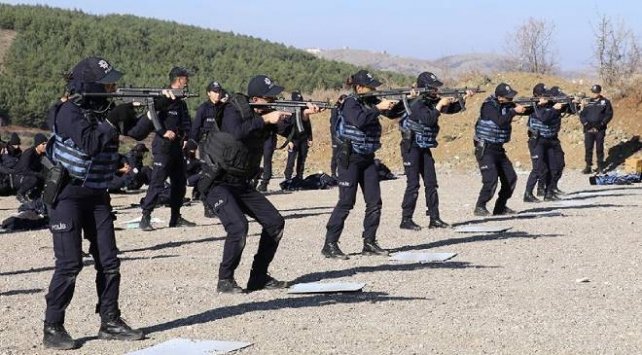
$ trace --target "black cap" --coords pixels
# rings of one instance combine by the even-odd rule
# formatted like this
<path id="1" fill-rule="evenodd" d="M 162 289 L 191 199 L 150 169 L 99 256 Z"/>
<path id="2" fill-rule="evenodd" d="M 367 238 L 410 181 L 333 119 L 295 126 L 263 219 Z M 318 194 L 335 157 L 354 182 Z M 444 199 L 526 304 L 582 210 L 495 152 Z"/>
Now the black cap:
<path id="1" fill-rule="evenodd" d="M 34 136 L 34 140 L 33 145 L 36 146 L 47 142 L 48 140 L 48 139 L 44 134 L 40 133 L 39 133 Z"/>
<path id="2" fill-rule="evenodd" d="M 437 77 L 436 75 L 430 72 L 422 72 L 417 78 L 416 84 L 417 88 L 431 88 L 429 87 L 436 88 L 442 86 L 443 84 Z"/>
<path id="3" fill-rule="evenodd" d="M 495 96 L 497 97 L 501 97 L 512 98 L 518 93 L 507 84 L 505 83 L 501 83 L 496 87 L 495 92 Z"/>
<path id="4" fill-rule="evenodd" d="M 297 91 L 293 91 L 291 94 L 291 100 L 294 101 L 304 101 L 304 99 L 301 93 Z"/>
<path id="5" fill-rule="evenodd" d="M 538 97 L 543 97 L 548 96 L 550 92 L 546 87 L 544 83 L 537 83 L 533 88 L 533 96 Z"/>
<path id="6" fill-rule="evenodd" d="M 148 152 L 149 150 L 146 146 L 146 145 L 142 143 L 137 143 L 133 148 L 134 151 L 141 152 Z"/>
<path id="7" fill-rule="evenodd" d="M 175 79 L 175 78 L 183 76 L 184 77 L 188 77 L 192 74 L 190 72 L 187 68 L 176 66 L 170 70 L 168 77 L 169 76 L 170 81 L 176 80 Z"/>
<path id="8" fill-rule="evenodd" d="M 114 83 L 122 77 L 122 73 L 114 68 L 108 61 L 103 58 L 97 57 L 88 57 L 79 62 L 72 70 L 72 74 L 71 75 L 73 80 L 81 82 L 90 83 L 109 84 Z"/>
<path id="9" fill-rule="evenodd" d="M 275 84 L 268 76 L 264 75 L 256 75 L 249 81 L 247 93 L 249 97 L 275 97 L 282 92 L 284 88 Z"/>
<path id="10" fill-rule="evenodd" d="M 364 70 L 360 70 L 355 74 L 351 77 L 352 85 L 361 85 L 372 88 L 376 88 L 382 84 L 371 75 L 368 71 Z"/>
<path id="11" fill-rule="evenodd" d="M 599 93 L 597 94 L 601 93 L 602 89 L 602 87 L 598 84 L 596 84 L 591 87 L 591 92 L 594 93 Z"/>
<path id="12" fill-rule="evenodd" d="M 223 89 L 219 82 L 215 81 L 213 81 L 209 83 L 206 88 L 206 92 L 216 92 L 218 93 L 222 91 Z"/>
<path id="13" fill-rule="evenodd" d="M 19 137 L 17 133 L 13 132 L 15 133 L 12 133 L 8 142 L 9 145 L 20 145 L 21 143 L 20 137 Z"/>

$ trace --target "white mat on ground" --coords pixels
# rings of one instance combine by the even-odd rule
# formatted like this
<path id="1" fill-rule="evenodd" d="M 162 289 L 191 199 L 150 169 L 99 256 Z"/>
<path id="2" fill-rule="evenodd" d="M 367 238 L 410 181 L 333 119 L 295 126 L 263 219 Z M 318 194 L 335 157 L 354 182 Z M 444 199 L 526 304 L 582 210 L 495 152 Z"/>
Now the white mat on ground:
<path id="1" fill-rule="evenodd" d="M 304 283 L 296 284 L 290 287 L 289 288 L 288 293 L 292 294 L 309 293 L 326 293 L 349 292 L 354 292 L 361 291 L 365 287 L 366 283 L 338 282 L 313 282 L 311 283 Z"/>
<path id="2" fill-rule="evenodd" d="M 183 355 L 200 355 L 221 354 L 230 352 L 252 345 L 252 343 L 244 342 L 205 340 L 196 340 L 181 338 L 175 338 L 151 347 L 128 353 L 126 355 L 174 355 L 178 354 Z"/>
<path id="3" fill-rule="evenodd" d="M 391 261 L 400 261 L 415 262 L 424 263 L 443 262 L 447 260 L 451 259 L 457 255 L 456 253 L 439 253 L 417 252 L 399 252 L 391 255 L 390 258 Z"/>
<path id="4" fill-rule="evenodd" d="M 572 207 L 577 206 L 588 205 L 592 203 L 580 200 L 566 199 L 562 199 L 551 203 L 552 206 L 557 207 Z"/>
<path id="5" fill-rule="evenodd" d="M 553 211 L 545 211 L 525 212 L 521 212 L 516 215 L 521 216 L 526 216 L 530 217 L 530 216 L 534 217 L 555 216 L 563 216 L 562 212 L 555 210 L 551 210 Z"/>
<path id="6" fill-rule="evenodd" d="M 513 228 L 511 227 L 498 227 L 480 226 L 476 226 L 459 226 L 454 228 L 455 231 L 461 233 L 499 233 L 507 231 Z"/>
<path id="7" fill-rule="evenodd" d="M 136 224 L 140 223 L 142 217 L 138 217 L 133 219 L 132 220 L 120 222 L 120 224 L 125 225 L 134 224 Z M 158 218 L 154 217 L 150 219 L 152 223 L 157 223 L 161 224 L 165 223 L 164 221 Z"/>

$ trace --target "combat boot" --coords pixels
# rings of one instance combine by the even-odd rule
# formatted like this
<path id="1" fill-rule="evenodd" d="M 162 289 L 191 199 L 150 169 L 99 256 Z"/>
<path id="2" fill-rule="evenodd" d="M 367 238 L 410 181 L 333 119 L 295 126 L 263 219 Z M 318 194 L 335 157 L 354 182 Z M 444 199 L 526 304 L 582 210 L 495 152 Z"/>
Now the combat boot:
<path id="1" fill-rule="evenodd" d="M 557 201 L 561 199 L 553 192 L 551 190 L 549 193 L 548 191 L 545 197 L 544 196 L 544 201 Z"/>
<path id="2" fill-rule="evenodd" d="M 233 279 L 219 279 L 217 285 L 217 293 L 238 294 L 243 293 L 243 289 L 238 285 L 236 281 L 232 278 Z"/>
<path id="3" fill-rule="evenodd" d="M 401 222 L 400 224 L 400 228 L 403 229 L 409 230 L 418 231 L 422 229 L 421 226 L 417 225 L 410 217 L 403 217 Z"/>
<path id="4" fill-rule="evenodd" d="M 587 164 L 585 168 L 581 171 L 584 174 L 591 174 L 592 172 L 592 168 L 590 164 Z"/>
<path id="5" fill-rule="evenodd" d="M 388 256 L 389 252 L 380 247 L 375 239 L 371 239 L 373 240 L 364 240 L 364 243 L 362 253 L 364 255 L 377 255 Z"/>
<path id="6" fill-rule="evenodd" d="M 514 210 L 506 206 L 505 206 L 501 208 L 497 208 L 493 211 L 493 215 L 509 215 L 518 213 Z"/>
<path id="7" fill-rule="evenodd" d="M 44 335 L 43 338 L 43 344 L 45 348 L 48 348 L 60 350 L 66 350 L 75 349 L 78 345 L 71 337 L 66 330 L 62 324 L 49 323 L 45 322 L 43 330 Z"/>
<path id="8" fill-rule="evenodd" d="M 151 212 L 144 211 L 142 215 L 141 220 L 139 224 L 139 228 L 144 231 L 151 231 L 155 230 L 151 223 Z"/>
<path id="9" fill-rule="evenodd" d="M 541 201 L 535 197 L 532 193 L 533 192 L 525 192 L 523 199 L 524 202 L 531 203 L 537 203 Z"/>
<path id="10" fill-rule="evenodd" d="M 429 224 L 429 229 L 438 228 L 446 228 L 450 227 L 450 225 L 442 220 L 438 217 L 434 217 L 436 218 L 431 218 Z"/>
<path id="11" fill-rule="evenodd" d="M 280 281 L 274 278 L 267 274 L 259 274 L 251 271 L 248 281 L 246 289 L 249 292 L 264 289 L 268 290 L 289 288 L 288 282 L 284 281 Z"/>
<path id="12" fill-rule="evenodd" d="M 327 258 L 334 258 L 344 260 L 350 259 L 347 255 L 343 253 L 339 247 L 337 242 L 328 242 L 330 243 L 325 243 L 324 247 L 322 249 L 321 253 Z"/>
<path id="13" fill-rule="evenodd" d="M 475 216 L 488 216 L 492 213 L 489 212 L 485 206 L 476 206 L 474 212 L 473 212 Z"/>
<path id="14" fill-rule="evenodd" d="M 101 325 L 98 334 L 98 338 L 106 340 L 124 340 L 129 341 L 140 340 L 144 338 L 144 332 L 139 329 L 133 329 L 124 322 L 120 316 L 119 311 L 102 316 Z"/>
<path id="15" fill-rule="evenodd" d="M 193 227 L 197 225 L 196 223 L 187 220 L 182 217 L 180 213 L 172 213 L 170 217 L 169 226 L 170 228 L 179 227 Z"/>
<path id="16" fill-rule="evenodd" d="M 538 184 L 536 194 L 539 197 L 544 197 L 545 195 L 545 188 L 543 184 Z M 532 193 L 531 194 L 532 196 Z"/>
<path id="17" fill-rule="evenodd" d="M 259 184 L 258 183 L 257 191 L 262 192 L 267 192 L 267 188 L 269 183 L 269 181 L 265 180 L 261 180 Z"/>

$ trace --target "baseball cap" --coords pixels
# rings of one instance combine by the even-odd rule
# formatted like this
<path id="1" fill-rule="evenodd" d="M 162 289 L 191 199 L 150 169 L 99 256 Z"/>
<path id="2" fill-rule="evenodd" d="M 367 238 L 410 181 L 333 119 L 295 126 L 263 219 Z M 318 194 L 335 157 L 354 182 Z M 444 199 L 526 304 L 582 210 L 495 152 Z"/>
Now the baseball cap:
<path id="1" fill-rule="evenodd" d="M 282 92 L 284 88 L 275 84 L 268 76 L 264 75 L 259 75 L 252 77 L 248 84 L 248 89 L 247 94 L 251 97 L 275 97 Z"/>
<path id="2" fill-rule="evenodd" d="M 594 93 L 601 93 L 602 89 L 602 87 L 598 84 L 596 84 L 591 87 L 591 92 Z"/>
<path id="3" fill-rule="evenodd" d="M 444 84 L 437 77 L 436 75 L 430 72 L 422 72 L 417 78 L 416 84 L 418 88 L 425 88 L 432 87 L 434 88 L 442 86 Z"/>
<path id="4" fill-rule="evenodd" d="M 221 92 L 223 89 L 220 83 L 216 81 L 213 81 L 209 83 L 206 88 L 206 92 Z"/>
<path id="5" fill-rule="evenodd" d="M 72 70 L 72 78 L 77 81 L 89 83 L 109 84 L 114 83 L 122 77 L 122 73 L 114 68 L 108 61 L 100 57 L 87 57 L 79 62 Z"/>
<path id="6" fill-rule="evenodd" d="M 375 79 L 374 78 L 367 70 L 360 70 L 355 74 L 351 77 L 353 86 L 354 85 L 361 85 L 372 88 L 375 88 L 381 85 L 381 82 Z"/>
<path id="7" fill-rule="evenodd" d="M 518 93 L 507 84 L 505 83 L 501 83 L 496 87 L 495 92 L 495 96 L 500 97 L 512 98 Z"/>

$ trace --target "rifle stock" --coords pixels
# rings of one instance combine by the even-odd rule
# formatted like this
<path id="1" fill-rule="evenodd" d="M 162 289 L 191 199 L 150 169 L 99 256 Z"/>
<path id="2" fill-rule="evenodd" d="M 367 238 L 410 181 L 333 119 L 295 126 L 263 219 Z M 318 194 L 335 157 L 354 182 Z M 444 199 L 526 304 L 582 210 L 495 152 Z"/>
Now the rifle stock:
<path id="1" fill-rule="evenodd" d="M 292 113 L 295 117 L 295 122 L 298 132 L 302 134 L 305 130 L 303 123 L 303 112 L 307 107 L 308 103 L 315 105 L 321 109 L 331 109 L 337 107 L 331 103 L 320 101 L 302 101 L 280 100 L 268 103 L 249 103 L 250 107 L 257 108 L 265 108 Z"/>

